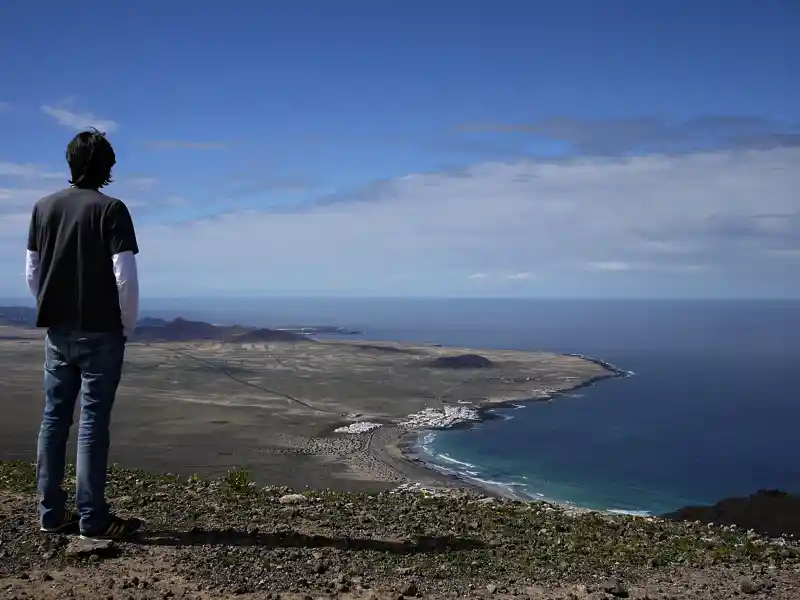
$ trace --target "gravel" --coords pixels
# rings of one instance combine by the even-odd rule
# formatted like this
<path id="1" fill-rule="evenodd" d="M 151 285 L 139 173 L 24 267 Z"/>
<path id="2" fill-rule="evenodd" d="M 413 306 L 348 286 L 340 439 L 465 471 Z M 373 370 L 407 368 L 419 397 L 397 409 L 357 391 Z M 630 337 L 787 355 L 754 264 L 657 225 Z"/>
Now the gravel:
<path id="1" fill-rule="evenodd" d="M 19 578 L 23 574 L 81 569 L 82 577 L 119 577 L 107 570 L 122 564 L 146 565 L 149 575 L 128 587 L 144 584 L 154 589 L 172 577 L 199 587 L 197 598 L 277 594 L 297 598 L 377 595 L 438 598 L 526 595 L 531 598 L 567 597 L 635 597 L 644 589 L 652 599 L 669 598 L 676 581 L 684 581 L 693 598 L 725 598 L 736 593 L 751 594 L 769 590 L 772 597 L 780 598 L 783 589 L 800 589 L 800 550 L 794 540 L 765 538 L 731 528 L 623 515 L 570 512 L 554 505 L 485 498 L 463 490 L 430 496 L 413 489 L 371 494 L 348 494 L 253 486 L 246 472 L 232 471 L 221 480 L 183 479 L 115 468 L 110 469 L 108 496 L 118 513 L 143 518 L 146 526 L 136 539 L 102 549 L 77 552 L 74 536 L 41 534 L 35 524 L 34 469 L 29 463 L 0 462 L 0 577 L 14 578 L 23 590 L 34 583 Z"/>

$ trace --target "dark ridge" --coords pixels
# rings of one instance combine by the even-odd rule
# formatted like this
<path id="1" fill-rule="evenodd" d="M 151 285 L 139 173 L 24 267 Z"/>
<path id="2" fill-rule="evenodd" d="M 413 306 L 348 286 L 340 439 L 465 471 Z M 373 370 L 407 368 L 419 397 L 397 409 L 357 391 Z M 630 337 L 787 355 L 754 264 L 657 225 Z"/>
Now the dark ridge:
<path id="1" fill-rule="evenodd" d="M 293 333 L 288 331 L 261 328 L 237 334 L 229 340 L 245 343 L 268 342 L 283 342 L 310 341 L 310 338 L 300 334 Z"/>
<path id="2" fill-rule="evenodd" d="M 201 321 L 194 321 L 178 318 L 159 326 L 144 326 L 137 328 L 132 341 L 151 342 L 211 341 L 251 343 L 256 342 L 286 342 L 309 341 L 308 337 L 284 331 L 265 329 L 252 329 L 236 325 L 232 326 L 217 326 Z"/>
<path id="3" fill-rule="evenodd" d="M 139 319 L 132 341 L 150 342 L 193 341 L 211 341 L 248 343 L 271 342 L 290 342 L 311 341 L 310 333 L 334 333 L 346 335 L 359 333 L 353 330 L 330 326 L 320 326 L 292 329 L 277 329 L 246 327 L 238 325 L 226 326 L 216 326 L 207 322 L 187 320 L 179 317 L 171 321 L 160 318 L 146 316 Z M 36 319 L 36 309 L 30 307 L 13 306 L 0 308 L 0 325 L 19 327 L 35 327 Z"/>
<path id="4" fill-rule="evenodd" d="M 413 350 L 401 348 L 394 346 L 384 345 L 362 344 L 356 344 L 355 347 L 364 350 L 381 352 L 403 354 L 417 354 L 417 352 Z"/>
<path id="5" fill-rule="evenodd" d="M 253 328 L 236 325 L 230 326 L 216 326 L 206 322 L 177 318 L 171 321 L 152 317 L 142 317 L 138 322 L 132 341 L 150 342 L 193 341 L 210 341 L 250 343 L 255 342 L 286 342 L 309 341 L 307 336 L 287 331 L 262 328 Z M 0 325 L 20 327 L 35 327 L 36 319 L 36 309 L 29 307 L 0 307 Z"/>
<path id="6" fill-rule="evenodd" d="M 719 525 L 734 525 L 738 528 L 755 531 L 763 535 L 774 537 L 785 535 L 800 537 L 800 496 L 777 490 L 761 490 L 747 497 L 726 498 L 711 506 L 688 506 L 662 516 L 672 521 L 699 521 L 706 524 L 711 523 Z"/>
<path id="7" fill-rule="evenodd" d="M 143 317 L 138 320 L 137 325 L 139 327 L 162 327 L 168 325 L 169 321 L 160 318 L 150 317 Z"/>
<path id="8" fill-rule="evenodd" d="M 202 321 L 191 321 L 180 318 L 177 318 L 172 321 L 162 326 L 145 326 L 136 329 L 133 336 L 133 340 L 138 341 L 182 341 L 205 340 L 219 340 L 221 330 L 213 325 Z"/>
<path id="9" fill-rule="evenodd" d="M 10 307 L 0 307 L 0 325 L 5 325 L 21 327 L 34 327 L 36 319 L 36 309 L 29 307 L 19 307 L 14 306 Z"/>
<path id="10" fill-rule="evenodd" d="M 449 369 L 483 369 L 490 368 L 494 365 L 491 360 L 480 355 L 474 354 L 465 354 L 454 356 L 443 356 L 431 361 L 430 366 L 434 368 Z"/>

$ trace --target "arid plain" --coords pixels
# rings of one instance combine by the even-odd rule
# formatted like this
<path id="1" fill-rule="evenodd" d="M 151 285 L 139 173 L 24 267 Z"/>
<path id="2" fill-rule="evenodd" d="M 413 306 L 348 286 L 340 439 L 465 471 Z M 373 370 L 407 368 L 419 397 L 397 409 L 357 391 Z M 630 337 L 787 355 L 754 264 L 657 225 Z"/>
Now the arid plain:
<path id="1" fill-rule="evenodd" d="M 614 373 L 583 358 L 546 353 L 471 350 L 433 346 L 346 341 L 313 341 L 258 343 L 189 342 L 129 343 L 124 373 L 113 415 L 111 460 L 123 466 L 188 475 L 219 476 L 234 467 L 247 469 L 258 483 L 299 488 L 330 488 L 344 491 L 384 489 L 409 480 L 430 484 L 444 479 L 413 461 L 400 449 L 416 433 L 401 423 L 410 415 L 427 408 L 479 406 L 546 396 Z M 43 334 L 41 330 L 0 326 L 0 358 L 3 376 L 0 385 L 0 453 L 4 459 L 32 460 L 42 407 Z M 491 362 L 491 368 L 436 368 L 436 358 L 461 356 L 475 352 Z M 378 422 L 384 426 L 362 434 L 335 433 L 334 429 L 356 421 Z"/>

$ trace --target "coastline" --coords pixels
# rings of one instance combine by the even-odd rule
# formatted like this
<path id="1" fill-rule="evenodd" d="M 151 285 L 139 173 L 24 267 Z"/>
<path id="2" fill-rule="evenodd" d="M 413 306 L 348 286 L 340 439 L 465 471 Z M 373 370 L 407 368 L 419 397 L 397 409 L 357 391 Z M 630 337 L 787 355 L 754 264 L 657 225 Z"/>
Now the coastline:
<path id="1" fill-rule="evenodd" d="M 317 398 L 307 389 L 293 390 L 295 365 L 314 366 L 314 358 L 325 357 L 324 368 L 313 372 L 326 382 L 332 368 L 349 372 L 352 343 L 326 342 L 314 347 L 279 346 L 280 360 L 265 348 L 239 348 L 177 342 L 160 344 L 132 344 L 126 358 L 127 375 L 121 386 L 114 417 L 114 442 L 110 461 L 123 466 L 154 471 L 217 477 L 234 468 L 247 470 L 258 484 L 285 486 L 294 489 L 332 489 L 338 491 L 384 491 L 405 485 L 472 489 L 476 493 L 511 497 L 506 489 L 450 473 L 428 462 L 418 446 L 417 437 L 438 429 L 469 426 L 495 417 L 490 410 L 553 398 L 611 377 L 627 376 L 626 372 L 597 359 L 553 353 L 479 349 L 499 366 L 491 373 L 413 370 L 406 367 L 407 361 L 425 366 L 427 358 L 476 350 L 415 344 L 381 343 L 404 352 L 373 352 L 359 358 L 373 369 L 372 382 L 378 395 L 362 389 L 364 378 L 358 374 L 349 385 L 345 378 L 336 391 L 325 388 Z M 14 370 L 9 392 L 1 401 L 5 417 L 0 428 L 4 458 L 34 460 L 35 438 L 40 416 L 40 331 L 0 326 L 1 332 L 24 337 L 0 344 L 0 354 Z M 248 378 L 244 379 L 223 367 L 232 350 Z M 339 426 L 381 424 L 377 429 L 338 433 Z M 384 380 L 394 363 L 407 368 L 392 382 Z M 413 384 L 397 393 L 390 386 L 410 380 Z M 436 386 L 448 388 L 435 395 Z M 358 340 L 360 348 L 370 340 Z"/>
<path id="2" fill-rule="evenodd" d="M 515 493 L 510 486 L 490 483 L 473 477 L 469 477 L 457 471 L 446 469 L 426 459 L 426 454 L 421 449 L 420 438 L 428 433 L 439 431 L 457 429 L 468 429 L 484 422 L 499 418 L 493 411 L 499 409 L 512 408 L 521 404 L 550 401 L 567 394 L 593 386 L 600 382 L 610 379 L 632 377 L 634 373 L 597 358 L 575 353 L 564 353 L 563 356 L 571 356 L 594 363 L 606 369 L 607 373 L 592 377 L 571 387 L 558 390 L 552 390 L 546 396 L 488 401 L 467 407 L 477 412 L 477 419 L 461 421 L 440 427 L 427 427 L 416 429 L 406 429 L 397 425 L 384 426 L 390 437 L 384 443 L 384 450 L 396 460 L 392 460 L 388 466 L 402 472 L 402 468 L 395 462 L 398 460 L 423 471 L 429 478 L 448 487 L 453 486 L 493 497 L 523 502 L 552 502 L 547 499 L 538 500 L 526 495 Z M 589 510 L 567 504 L 569 509 L 578 511 Z"/>

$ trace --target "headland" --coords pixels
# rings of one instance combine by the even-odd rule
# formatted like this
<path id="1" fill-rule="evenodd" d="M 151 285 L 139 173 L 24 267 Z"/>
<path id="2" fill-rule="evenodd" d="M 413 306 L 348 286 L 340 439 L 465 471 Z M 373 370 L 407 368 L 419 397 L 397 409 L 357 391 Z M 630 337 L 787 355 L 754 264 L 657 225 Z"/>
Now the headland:
<path id="1" fill-rule="evenodd" d="M 169 320 L 144 318 L 127 348 L 125 371 L 114 413 L 111 460 L 123 466 L 188 475 L 220 476 L 232 468 L 245 468 L 259 484 L 346 491 L 381 491 L 405 484 L 452 487 L 474 485 L 430 468 L 416 453 L 414 442 L 421 431 L 468 424 L 492 417 L 487 410 L 524 401 L 551 399 L 561 393 L 623 373 L 597 360 L 551 353 L 476 349 L 366 341 L 346 337 L 356 331 L 325 326 L 296 326 L 271 329 L 219 325 L 182 319 Z M 43 331 L 32 328 L 32 309 L 0 308 L 0 361 L 7 375 L 0 407 L 5 417 L 1 426 L 3 457 L 32 461 L 41 410 L 41 360 Z"/>

